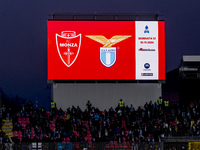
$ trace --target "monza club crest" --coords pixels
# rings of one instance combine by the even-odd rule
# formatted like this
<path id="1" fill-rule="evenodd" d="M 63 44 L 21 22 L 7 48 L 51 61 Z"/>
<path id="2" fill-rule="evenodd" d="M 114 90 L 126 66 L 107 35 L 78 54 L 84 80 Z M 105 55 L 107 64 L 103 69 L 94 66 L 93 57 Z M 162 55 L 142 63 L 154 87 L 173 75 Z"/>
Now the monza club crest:
<path id="1" fill-rule="evenodd" d="M 76 32 L 72 31 L 62 31 L 60 35 L 56 33 L 56 44 L 58 52 L 59 55 L 63 63 L 68 67 L 70 67 L 76 60 L 78 56 L 80 50 L 81 42 L 81 34 L 77 35 L 76 36 Z"/>

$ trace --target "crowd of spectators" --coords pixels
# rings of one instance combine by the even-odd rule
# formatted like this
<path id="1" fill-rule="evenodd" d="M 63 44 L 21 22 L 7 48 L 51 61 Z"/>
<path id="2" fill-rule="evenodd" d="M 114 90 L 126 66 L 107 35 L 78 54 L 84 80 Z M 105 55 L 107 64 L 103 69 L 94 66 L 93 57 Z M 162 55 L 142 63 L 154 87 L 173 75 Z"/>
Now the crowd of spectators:
<path id="1" fill-rule="evenodd" d="M 143 107 L 134 108 L 133 105 L 113 108 L 112 106 L 109 110 L 100 110 L 96 107 L 92 106 L 92 103 L 86 104 L 87 108 L 85 110 L 81 110 L 78 105 L 77 107 L 73 106 L 65 110 L 56 107 L 49 110 L 48 111 L 43 108 L 33 108 L 33 104 L 30 102 L 27 104 L 22 106 L 20 110 L 12 114 L 13 128 L 14 137 L 12 139 L 13 142 L 43 141 L 50 142 L 105 142 L 116 141 L 120 143 L 124 142 L 160 142 L 162 137 L 181 136 L 199 136 L 200 130 L 200 115 L 199 113 L 200 103 L 196 101 L 191 103 L 187 106 L 176 104 L 167 106 L 150 101 L 146 103 Z"/>

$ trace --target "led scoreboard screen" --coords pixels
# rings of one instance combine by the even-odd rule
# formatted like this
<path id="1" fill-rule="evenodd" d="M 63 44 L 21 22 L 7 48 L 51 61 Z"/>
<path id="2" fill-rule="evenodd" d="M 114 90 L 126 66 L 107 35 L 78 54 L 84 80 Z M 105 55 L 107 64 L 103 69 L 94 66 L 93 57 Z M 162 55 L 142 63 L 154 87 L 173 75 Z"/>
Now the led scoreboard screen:
<path id="1" fill-rule="evenodd" d="M 48 80 L 165 80 L 165 21 L 58 21 L 48 20 Z"/>

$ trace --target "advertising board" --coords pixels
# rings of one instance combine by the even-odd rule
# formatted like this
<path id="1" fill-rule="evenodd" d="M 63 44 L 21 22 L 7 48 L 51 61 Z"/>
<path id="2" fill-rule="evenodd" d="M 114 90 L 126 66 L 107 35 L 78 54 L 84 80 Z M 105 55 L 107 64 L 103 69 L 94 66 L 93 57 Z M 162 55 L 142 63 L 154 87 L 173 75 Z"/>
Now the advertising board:
<path id="1" fill-rule="evenodd" d="M 165 80 L 165 25 L 164 21 L 58 21 L 48 20 L 48 55 L 47 53 L 48 60 L 48 80 Z"/>

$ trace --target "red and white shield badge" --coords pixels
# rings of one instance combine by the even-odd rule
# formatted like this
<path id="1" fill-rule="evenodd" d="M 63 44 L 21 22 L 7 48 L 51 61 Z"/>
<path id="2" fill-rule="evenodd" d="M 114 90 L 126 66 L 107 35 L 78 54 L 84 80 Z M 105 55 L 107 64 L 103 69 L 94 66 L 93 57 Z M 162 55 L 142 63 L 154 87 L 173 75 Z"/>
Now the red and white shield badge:
<path id="1" fill-rule="evenodd" d="M 62 31 L 61 34 L 62 35 L 56 34 L 56 42 L 58 53 L 63 63 L 68 67 L 69 67 L 74 63 L 78 56 L 81 44 L 81 34 L 77 35 L 76 36 L 76 32 L 72 31 Z"/>

